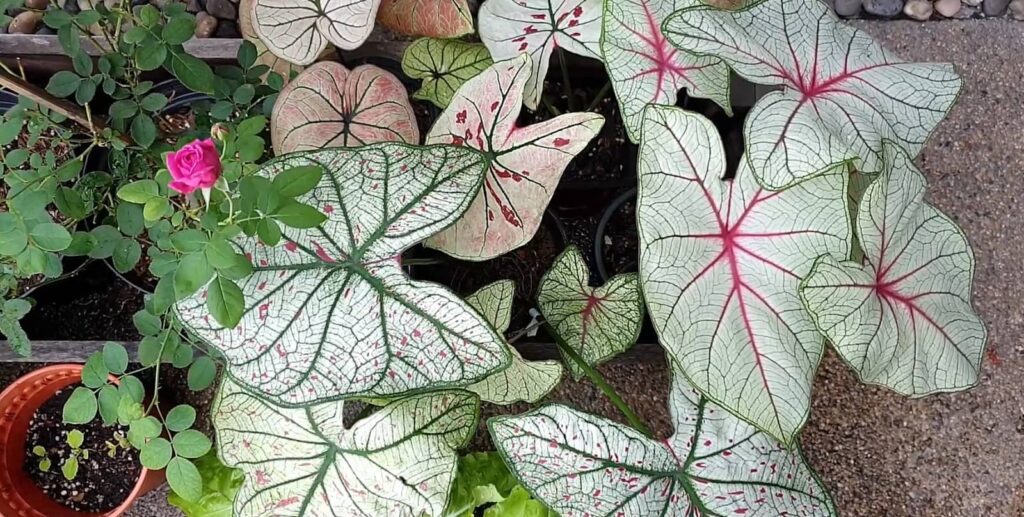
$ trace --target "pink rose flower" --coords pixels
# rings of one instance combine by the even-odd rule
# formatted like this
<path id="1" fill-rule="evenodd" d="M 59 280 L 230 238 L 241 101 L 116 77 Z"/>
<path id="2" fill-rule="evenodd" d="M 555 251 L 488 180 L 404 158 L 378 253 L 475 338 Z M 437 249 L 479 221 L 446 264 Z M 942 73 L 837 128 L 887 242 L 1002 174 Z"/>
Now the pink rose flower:
<path id="1" fill-rule="evenodd" d="M 173 180 L 168 184 L 169 188 L 186 195 L 191 193 L 198 189 L 212 188 L 222 173 L 222 167 L 217 149 L 212 139 L 193 141 L 175 152 L 169 153 L 166 158 L 166 164 Z"/>

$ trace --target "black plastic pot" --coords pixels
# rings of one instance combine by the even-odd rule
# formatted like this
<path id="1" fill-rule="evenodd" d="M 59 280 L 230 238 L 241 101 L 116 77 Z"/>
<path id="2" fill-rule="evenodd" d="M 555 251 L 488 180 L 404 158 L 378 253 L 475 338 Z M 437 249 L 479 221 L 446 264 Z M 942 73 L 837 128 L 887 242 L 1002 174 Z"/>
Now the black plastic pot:
<path id="1" fill-rule="evenodd" d="M 621 194 L 606 206 L 598 223 L 595 234 L 593 250 L 595 258 L 595 265 L 602 284 L 616 274 L 636 271 L 638 262 L 635 255 L 639 250 L 634 250 L 634 259 L 621 267 L 614 267 L 608 263 L 605 251 L 605 239 L 613 219 L 623 206 L 631 201 L 635 202 L 638 190 L 634 187 Z M 632 221 L 635 228 L 635 215 Z"/>

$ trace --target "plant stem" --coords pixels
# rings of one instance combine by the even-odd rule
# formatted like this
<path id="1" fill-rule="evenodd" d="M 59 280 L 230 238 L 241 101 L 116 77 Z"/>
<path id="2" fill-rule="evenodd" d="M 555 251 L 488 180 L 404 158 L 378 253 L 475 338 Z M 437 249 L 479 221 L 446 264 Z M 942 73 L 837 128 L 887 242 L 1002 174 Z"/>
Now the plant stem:
<path id="1" fill-rule="evenodd" d="M 611 88 L 611 84 L 608 80 L 597 93 L 590 103 L 586 109 L 586 111 L 593 111 L 602 100 L 604 99 Z"/>
<path id="2" fill-rule="evenodd" d="M 561 111 L 552 104 L 548 96 L 544 95 L 541 97 L 542 103 L 552 116 L 552 117 L 556 117 L 561 115 Z"/>
<path id="3" fill-rule="evenodd" d="M 576 105 L 568 72 L 567 64 L 564 50 L 560 48 L 559 51 L 559 62 L 563 79 L 563 90 L 567 98 L 568 108 L 569 112 L 576 112 Z"/>
<path id="4" fill-rule="evenodd" d="M 650 438 L 652 433 L 629 406 L 596 369 L 588 364 L 575 350 L 568 346 L 546 321 L 542 326 L 547 333 L 553 337 L 558 347 L 563 354 L 571 359 L 620 411 L 624 415 L 631 426 Z"/>
<path id="5" fill-rule="evenodd" d="M 411 266 L 432 265 L 436 265 L 444 263 L 442 260 L 434 258 L 411 258 L 409 259 L 402 259 L 401 264 L 403 266 Z"/>

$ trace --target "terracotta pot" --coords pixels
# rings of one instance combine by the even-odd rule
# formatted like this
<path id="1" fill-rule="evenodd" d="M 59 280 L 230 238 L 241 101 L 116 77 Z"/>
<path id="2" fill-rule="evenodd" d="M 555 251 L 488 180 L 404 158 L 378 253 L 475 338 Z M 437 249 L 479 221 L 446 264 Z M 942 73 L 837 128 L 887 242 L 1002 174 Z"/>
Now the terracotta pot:
<path id="1" fill-rule="evenodd" d="M 16 380 L 0 394 L 0 474 L 0 517 L 76 517 L 80 516 L 101 517 L 115 517 L 124 514 L 138 497 L 162 484 L 165 478 L 163 471 L 151 471 L 143 468 L 133 490 L 121 505 L 105 513 L 87 513 L 74 511 L 50 499 L 31 479 L 23 470 L 28 425 L 35 412 L 61 389 L 81 382 L 82 365 L 65 364 L 45 367 L 29 373 Z"/>

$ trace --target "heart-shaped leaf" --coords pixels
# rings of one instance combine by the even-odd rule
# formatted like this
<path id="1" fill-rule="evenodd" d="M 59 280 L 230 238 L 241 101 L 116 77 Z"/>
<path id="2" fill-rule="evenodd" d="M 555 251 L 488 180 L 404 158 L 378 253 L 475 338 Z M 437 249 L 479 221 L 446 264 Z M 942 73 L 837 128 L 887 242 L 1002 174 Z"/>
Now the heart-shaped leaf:
<path id="1" fill-rule="evenodd" d="M 383 27 L 408 36 L 421 36 L 441 38 L 453 38 L 472 33 L 474 29 L 472 15 L 466 0 L 381 0 L 377 20 Z"/>
<path id="2" fill-rule="evenodd" d="M 343 402 L 331 402 L 300 408 L 277 407 L 227 379 L 221 388 L 213 410 L 219 455 L 226 466 L 242 468 L 246 478 L 234 499 L 234 516 L 270 516 L 388 515 L 418 517 L 424 514 L 442 515 L 456 470 L 456 448 L 464 446 L 476 428 L 479 404 L 475 395 L 462 391 L 444 391 L 412 396 L 389 404 L 347 429 L 343 425 Z"/>
<path id="3" fill-rule="evenodd" d="M 617 275 L 599 288 L 589 287 L 589 269 L 582 255 L 575 246 L 570 246 L 557 257 L 551 268 L 542 278 L 538 298 L 539 308 L 548 322 L 565 344 L 573 349 L 592 367 L 608 360 L 630 348 L 636 341 L 640 332 L 643 316 L 643 305 L 636 273 Z M 566 363 L 574 378 L 578 380 L 584 373 L 572 360 L 566 358 Z"/>
<path id="4" fill-rule="evenodd" d="M 320 62 L 308 68 L 281 91 L 275 104 L 271 122 L 272 145 L 278 155 L 305 150 L 314 150 L 333 147 L 352 147 L 381 142 L 393 141 L 419 144 L 419 130 L 405 87 L 394 75 L 373 65 L 362 65 L 350 71 L 341 64 L 334 62 Z"/>
<path id="5" fill-rule="evenodd" d="M 469 43 L 458 40 L 448 40 L 421 38 L 407 47 L 403 54 L 402 67 L 405 74 L 412 78 L 422 80 L 422 87 L 412 95 L 413 98 L 427 100 L 442 108 L 447 107 L 455 93 L 466 81 L 478 75 L 491 66 L 493 62 L 487 49 L 483 44 Z"/>
<path id="6" fill-rule="evenodd" d="M 281 76 L 286 84 L 291 78 L 292 73 L 301 73 L 304 67 L 293 64 L 269 51 L 267 47 L 259 38 L 254 25 L 252 12 L 254 4 L 257 0 L 239 0 L 238 19 L 239 30 L 243 38 L 253 43 L 257 51 L 257 59 L 254 65 L 264 65 Z"/>
<path id="7" fill-rule="evenodd" d="M 561 515 L 682 516 L 786 515 L 829 516 L 837 514 L 824 486 L 805 462 L 800 450 L 787 450 L 780 443 L 710 402 L 677 377 L 672 386 L 670 405 L 676 432 L 670 439 L 656 441 L 626 426 L 561 405 L 546 406 L 523 415 L 491 418 L 489 425 L 492 438 L 514 475 L 532 494 Z"/>
<path id="8" fill-rule="evenodd" d="M 343 50 L 352 50 L 362 45 L 372 31 L 380 0 L 256 0 L 251 10 L 253 25 L 259 38 L 272 53 L 294 64 L 304 66 L 312 64 L 330 43 Z"/>
<path id="9" fill-rule="evenodd" d="M 254 273 L 239 283 L 248 304 L 237 328 L 224 328 L 209 319 L 202 291 L 176 306 L 183 325 L 223 353 L 228 374 L 240 383 L 286 405 L 299 404 L 358 395 L 389 396 L 433 387 L 470 384 L 505 366 L 508 360 L 503 339 L 472 309 L 452 293 L 438 285 L 408 279 L 400 268 L 399 255 L 408 247 L 454 222 L 463 212 L 479 188 L 485 167 L 482 155 L 469 149 L 446 146 L 414 147 L 393 142 L 350 149 L 336 149 L 288 155 L 268 162 L 258 172 L 267 178 L 296 167 L 319 166 L 326 172 L 318 186 L 296 200 L 318 208 L 329 217 L 320 227 L 309 229 L 282 228 L 284 245 L 266 248 L 254 238 L 240 237 L 234 243 L 252 259 Z"/>
<path id="10" fill-rule="evenodd" d="M 467 390 L 477 393 L 484 401 L 505 405 L 521 401 L 528 402 L 535 402 L 550 393 L 560 381 L 562 376 L 562 365 L 557 361 L 526 361 L 513 346 L 507 346 L 512 360 L 508 368 L 493 374 L 478 383 L 468 386 Z M 472 307 L 500 333 L 506 332 L 510 323 L 515 285 L 511 280 L 503 280 L 488 285 L 466 298 L 466 302 Z"/>
<path id="11" fill-rule="evenodd" d="M 817 326 L 863 381 L 886 386 L 900 393 L 915 396 L 964 389 L 976 384 L 986 339 L 986 329 L 970 304 L 974 259 L 966 237 L 953 221 L 923 201 L 926 179 L 914 167 L 909 156 L 888 141 L 885 145 L 886 170 L 865 191 L 855 223 L 867 263 L 841 262 L 823 255 L 801 285 L 801 295 Z"/>
<path id="12" fill-rule="evenodd" d="M 575 0 L 559 3 L 552 0 L 488 0 L 481 6 L 478 18 L 480 36 L 495 61 L 502 61 L 524 54 L 530 57 L 533 66 L 527 70 L 529 78 L 525 83 L 525 105 L 531 109 L 536 109 L 540 99 L 551 56 L 556 47 L 585 57 L 600 59 L 599 41 L 601 34 L 602 0 Z"/>
<path id="13" fill-rule="evenodd" d="M 622 113 L 626 130 L 631 140 L 638 143 L 644 108 L 647 104 L 675 105 L 678 91 L 686 87 L 689 96 L 710 99 L 731 114 L 729 94 L 729 69 L 721 60 L 712 57 L 698 56 L 680 51 L 667 41 L 661 30 L 662 21 L 677 10 L 699 4 L 699 0 L 604 0 L 603 35 L 601 42 L 601 52 Z"/>
<path id="14" fill-rule="evenodd" d="M 747 157 L 759 182 L 770 190 L 782 189 L 811 176 L 823 173 L 846 161 L 855 161 L 860 171 L 873 174 L 882 170 L 882 140 L 892 140 L 915 156 L 957 98 L 962 84 L 951 64 L 902 62 L 863 32 L 841 23 L 824 2 L 801 0 L 760 0 L 742 9 L 730 12 L 703 5 L 677 12 L 664 23 L 667 38 L 684 51 L 718 57 L 744 78 L 756 83 L 783 86 L 782 90 L 769 93 L 756 104 L 744 124 Z"/>
<path id="15" fill-rule="evenodd" d="M 845 172 L 828 173 L 779 192 L 764 191 L 756 182 L 745 159 L 734 180 L 723 180 L 726 164 L 721 140 L 713 124 L 703 117 L 672 107 L 651 106 L 646 111 L 640 152 L 637 220 L 640 244 L 640 279 L 645 300 L 662 344 L 682 365 L 687 379 L 710 398 L 788 444 L 807 419 L 812 379 L 823 352 L 823 341 L 798 297 L 798 285 L 817 257 L 829 253 L 841 259 L 848 257 L 850 234 Z"/>
<path id="16" fill-rule="evenodd" d="M 521 110 L 523 90 L 530 76 L 531 62 L 525 55 L 511 60 L 496 63 L 463 85 L 434 125 L 426 139 L 427 143 L 450 143 L 469 146 L 483 151 L 491 160 L 484 186 L 463 218 L 450 228 L 428 240 L 425 244 L 458 258 L 468 260 L 487 260 L 522 246 L 531 239 L 539 227 L 544 212 L 565 169 L 574 156 L 583 150 L 604 124 L 603 116 L 593 113 L 576 113 L 566 114 L 527 127 L 517 127 L 515 122 Z"/>

